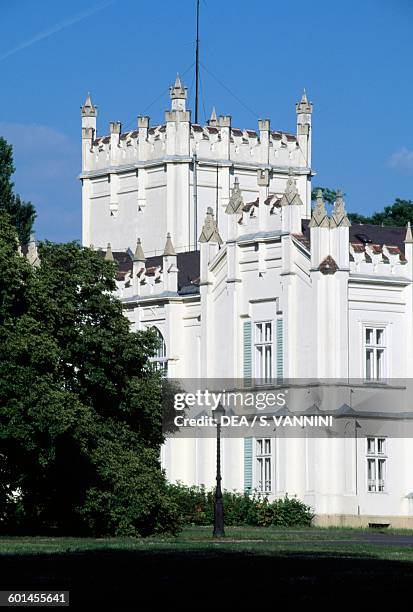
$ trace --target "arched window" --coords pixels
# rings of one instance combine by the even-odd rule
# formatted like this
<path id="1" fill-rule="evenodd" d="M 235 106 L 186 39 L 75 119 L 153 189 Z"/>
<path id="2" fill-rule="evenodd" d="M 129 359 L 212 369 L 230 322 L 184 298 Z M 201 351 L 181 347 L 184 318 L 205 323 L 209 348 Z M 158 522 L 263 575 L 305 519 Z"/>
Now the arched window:
<path id="1" fill-rule="evenodd" d="M 155 365 L 157 369 L 161 370 L 164 376 L 167 376 L 167 372 L 168 360 L 166 353 L 166 344 L 162 334 L 157 327 L 151 327 L 155 331 L 157 338 L 158 336 L 159 344 L 155 356 L 150 359 Z"/>

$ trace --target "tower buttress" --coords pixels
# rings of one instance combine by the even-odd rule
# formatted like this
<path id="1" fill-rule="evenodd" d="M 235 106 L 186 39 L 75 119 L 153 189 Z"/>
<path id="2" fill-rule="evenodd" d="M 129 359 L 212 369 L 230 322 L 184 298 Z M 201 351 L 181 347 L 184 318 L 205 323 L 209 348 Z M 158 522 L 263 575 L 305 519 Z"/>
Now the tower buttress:
<path id="1" fill-rule="evenodd" d="M 133 259 L 133 264 L 132 270 L 133 280 L 132 282 L 134 295 L 139 295 L 140 291 L 140 286 L 141 276 L 142 272 L 145 272 L 146 264 L 146 260 L 142 246 L 140 237 L 138 238 L 136 247 Z"/>
<path id="2" fill-rule="evenodd" d="M 308 101 L 305 88 L 300 102 L 296 104 L 297 124 L 297 141 L 305 160 L 306 166 L 311 170 L 312 156 L 312 115 L 313 107 L 312 103 Z M 310 219 L 311 215 L 311 171 L 307 177 L 306 189 L 305 216 Z"/>
<path id="3" fill-rule="evenodd" d="M 90 94 L 88 93 L 84 104 L 81 108 L 82 141 L 82 170 L 89 170 L 88 163 L 88 156 L 91 150 L 93 141 L 96 137 L 97 115 L 97 107 L 94 106 L 91 100 Z"/>
<path id="4" fill-rule="evenodd" d="M 171 110 L 182 111 L 186 111 L 187 88 L 183 86 L 179 74 L 177 74 L 176 79 L 174 85 L 170 87 L 171 106 Z"/>
<path id="5" fill-rule="evenodd" d="M 258 122 L 259 131 L 261 147 L 261 161 L 265 164 L 269 164 L 269 147 L 270 125 L 270 119 L 260 119 Z"/>
<path id="6" fill-rule="evenodd" d="M 97 113 L 97 107 L 94 106 L 91 99 L 90 93 L 88 93 L 84 104 L 81 108 L 82 128 L 92 128 L 96 135 Z"/>
<path id="7" fill-rule="evenodd" d="M 313 107 L 312 103 L 308 102 L 308 101 L 305 89 L 299 103 L 296 104 L 297 124 L 297 139 L 306 161 L 308 167 L 311 167 L 311 124 Z"/>
<path id="8" fill-rule="evenodd" d="M 409 221 L 406 228 L 406 235 L 404 240 L 405 248 L 405 256 L 407 263 L 406 270 L 409 278 L 413 278 L 413 239 L 411 225 Z"/>
<path id="9" fill-rule="evenodd" d="M 187 88 L 182 85 L 179 75 L 178 74 L 174 85 L 170 87 L 171 106 L 171 110 L 166 111 L 165 115 L 166 129 L 166 151 L 168 155 L 190 155 L 190 125 L 191 115 L 190 111 L 186 110 Z"/>
<path id="10" fill-rule="evenodd" d="M 148 135 L 150 119 L 149 116 L 138 116 L 137 122 L 138 130 L 138 150 L 139 152 L 138 156 L 141 161 L 146 159 L 146 147 Z"/>
<path id="11" fill-rule="evenodd" d="M 230 159 L 230 149 L 231 127 L 231 123 L 232 117 L 228 115 L 220 115 L 218 119 L 218 125 L 220 129 L 221 143 L 221 155 L 223 159 Z"/>
<path id="12" fill-rule="evenodd" d="M 170 233 L 168 233 L 166 239 L 163 255 L 163 262 L 162 266 L 163 270 L 163 275 L 164 291 L 170 291 L 177 292 L 178 288 L 178 279 L 177 256 L 174 248 L 172 242 Z"/>

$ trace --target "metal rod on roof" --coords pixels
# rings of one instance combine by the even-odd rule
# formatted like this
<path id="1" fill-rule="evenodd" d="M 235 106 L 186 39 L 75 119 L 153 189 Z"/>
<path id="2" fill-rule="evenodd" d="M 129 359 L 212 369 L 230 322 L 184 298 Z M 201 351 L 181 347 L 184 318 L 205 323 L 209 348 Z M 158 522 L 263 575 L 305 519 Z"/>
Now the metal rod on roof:
<path id="1" fill-rule="evenodd" d="M 197 223 L 198 223 L 197 214 L 197 157 L 196 153 L 194 150 L 193 159 L 193 187 L 194 209 L 194 250 L 198 250 Z"/>
<path id="2" fill-rule="evenodd" d="M 200 4 L 199 0 L 197 0 L 196 11 L 196 48 L 195 71 L 195 124 L 198 124 L 199 91 L 199 24 Z M 195 147 L 193 157 L 193 188 L 194 210 L 194 249 L 198 251 L 197 230 L 198 217 L 197 204 L 197 160 L 196 149 Z M 196 147 L 195 142 L 194 145 Z"/>
<path id="3" fill-rule="evenodd" d="M 218 224 L 219 218 L 218 220 L 219 209 L 218 205 L 219 199 L 219 169 L 218 164 L 217 162 L 216 171 L 216 212 L 215 216 L 216 220 L 217 228 L 219 227 Z"/>
<path id="4" fill-rule="evenodd" d="M 197 0 L 196 21 L 196 47 L 195 70 L 195 123 L 198 124 L 198 116 L 199 94 L 199 24 L 200 4 L 199 0 Z"/>

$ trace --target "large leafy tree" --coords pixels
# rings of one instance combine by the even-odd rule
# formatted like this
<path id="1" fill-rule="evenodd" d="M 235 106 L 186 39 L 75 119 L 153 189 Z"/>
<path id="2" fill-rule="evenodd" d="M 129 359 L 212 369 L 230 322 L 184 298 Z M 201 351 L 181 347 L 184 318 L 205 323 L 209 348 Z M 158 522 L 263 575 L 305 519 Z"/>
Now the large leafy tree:
<path id="1" fill-rule="evenodd" d="M 333 204 L 336 198 L 337 194 L 337 190 L 333 190 L 329 188 L 323 187 L 314 187 L 311 192 L 311 200 L 314 201 L 316 200 L 318 190 L 321 189 L 323 196 L 324 201 L 328 202 L 329 204 Z"/>
<path id="2" fill-rule="evenodd" d="M 131 332 L 120 303 L 113 295 L 116 264 L 104 260 L 101 254 L 73 243 L 62 245 L 44 243 L 40 245 L 41 267 L 33 268 L 18 254 L 15 230 L 5 214 L 0 216 L 0 492 L 2 499 L 0 527 L 44 532 L 52 527 L 64 533 L 92 532 L 98 534 L 147 534 L 157 530 L 176 530 L 176 509 L 168 496 L 168 488 L 159 464 L 159 448 L 162 441 L 161 426 L 161 379 L 149 361 L 157 346 L 157 337 L 150 331 Z"/>
<path id="3" fill-rule="evenodd" d="M 391 206 L 386 206 L 382 212 L 376 212 L 369 216 L 365 216 L 354 213 L 349 214 L 350 220 L 354 223 L 368 223 L 387 226 L 405 226 L 409 222 L 413 223 L 413 201 L 396 198 L 395 202 Z"/>
<path id="4" fill-rule="evenodd" d="M 19 195 L 13 193 L 14 184 L 12 180 L 12 176 L 15 170 L 14 166 L 12 146 L 6 142 L 4 138 L 0 137 L 0 209 L 8 213 L 17 231 L 20 243 L 24 245 L 29 242 L 30 236 L 36 216 L 35 208 L 31 202 L 22 201 Z"/>

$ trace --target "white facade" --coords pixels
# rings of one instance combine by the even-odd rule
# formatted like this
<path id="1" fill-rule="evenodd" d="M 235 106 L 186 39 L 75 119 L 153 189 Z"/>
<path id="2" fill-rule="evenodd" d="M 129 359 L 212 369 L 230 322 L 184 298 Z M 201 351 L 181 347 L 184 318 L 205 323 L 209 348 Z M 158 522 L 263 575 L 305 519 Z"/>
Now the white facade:
<path id="1" fill-rule="evenodd" d="M 226 234 L 225 211 L 235 177 L 239 178 L 246 202 L 284 192 L 286 176 L 291 168 L 296 177 L 300 194 L 306 205 L 306 215 L 310 215 L 310 169 L 311 161 L 310 128 L 310 105 L 298 114 L 298 136 L 270 131 L 270 120 L 259 121 L 259 131 L 231 128 L 231 117 L 212 115 L 206 127 L 190 124 L 191 113 L 186 108 L 187 93 L 178 76 L 176 82 L 171 89 L 172 109 L 165 112 L 165 124 L 150 127 L 149 117 L 138 117 L 138 125 L 136 130 L 121 134 L 121 123 L 111 122 L 109 136 L 98 137 L 96 131 L 97 111 L 88 97 L 82 109 L 83 245 L 105 246 L 110 241 L 114 250 L 123 250 L 136 244 L 136 237 L 140 235 L 147 255 L 162 254 L 166 232 L 171 232 L 177 252 L 194 249 L 202 226 L 207 206 L 211 206 L 218 211 L 218 221 L 225 240 Z M 194 179 L 197 185 L 197 213 L 195 216 Z M 194 173 L 194 154 L 197 158 L 195 178 Z"/>
<path id="2" fill-rule="evenodd" d="M 350 226 L 340 194 L 329 218 L 321 194 L 311 217 L 311 105 L 304 94 L 297 108 L 297 134 L 293 135 L 270 131 L 270 120 L 260 120 L 258 131 L 232 129 L 230 117 L 212 117 L 205 127 L 192 124 L 186 106 L 186 91 L 178 78 L 171 90 L 172 109 L 166 112 L 165 124 L 149 129 L 149 117 L 139 117 L 137 130 L 122 135 L 120 123 L 111 123 L 109 137 L 96 136 L 96 110 L 89 97 L 82 109 L 83 184 L 83 244 L 103 248 L 110 244 L 105 256 L 119 260 L 118 291 L 134 329 L 156 326 L 165 341 L 165 352 L 160 358 L 173 379 L 271 379 L 299 379 L 347 380 L 349 394 L 368 384 L 396 387 L 396 379 L 408 379 L 413 367 L 412 309 L 413 243 L 410 230 L 369 226 Z M 354 412 L 350 397 L 347 417 L 340 406 L 332 406 L 346 421 L 348 436 L 325 439 L 308 437 L 296 438 L 277 433 L 270 441 L 252 438 L 248 447 L 243 439 L 223 439 L 223 484 L 228 489 L 257 488 L 271 496 L 296 495 L 314 508 L 319 523 L 365 524 L 371 522 L 413 526 L 413 439 L 389 436 L 371 430 L 372 410 Z M 214 485 L 215 443 L 213 439 L 168 440 L 161 454 L 168 478 L 191 484 Z M 303 401 L 302 411 L 312 408 Z"/>

